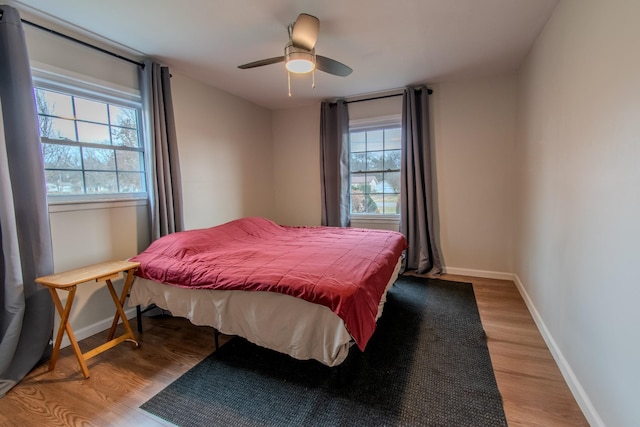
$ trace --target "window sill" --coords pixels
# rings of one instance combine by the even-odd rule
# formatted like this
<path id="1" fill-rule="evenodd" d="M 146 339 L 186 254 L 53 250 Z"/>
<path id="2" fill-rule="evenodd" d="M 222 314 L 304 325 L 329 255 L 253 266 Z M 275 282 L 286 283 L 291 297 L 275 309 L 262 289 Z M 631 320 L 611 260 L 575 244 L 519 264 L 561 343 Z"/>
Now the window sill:
<path id="1" fill-rule="evenodd" d="M 139 198 L 117 199 L 112 199 L 89 200 L 83 201 L 48 201 L 49 204 L 48 209 L 49 213 L 53 213 L 75 211 L 106 209 L 129 207 L 136 206 L 146 206 L 149 201 L 145 198 Z"/>
<path id="2" fill-rule="evenodd" d="M 383 216 L 375 215 L 360 215 L 351 217 L 350 226 L 356 228 L 381 229 L 395 231 L 399 231 L 400 218 L 399 215 L 387 215 Z"/>
<path id="3" fill-rule="evenodd" d="M 351 215 L 351 220 L 359 221 L 376 222 L 400 222 L 400 215 L 383 215 L 373 214 L 371 215 Z"/>

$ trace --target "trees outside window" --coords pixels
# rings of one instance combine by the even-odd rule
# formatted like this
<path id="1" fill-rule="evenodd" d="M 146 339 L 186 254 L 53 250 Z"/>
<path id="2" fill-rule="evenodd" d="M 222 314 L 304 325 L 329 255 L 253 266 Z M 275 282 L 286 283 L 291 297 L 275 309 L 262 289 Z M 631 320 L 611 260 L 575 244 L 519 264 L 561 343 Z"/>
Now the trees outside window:
<path id="1" fill-rule="evenodd" d="M 42 87 L 35 87 L 35 96 L 38 113 L 48 195 L 53 197 L 64 196 L 78 196 L 132 194 L 146 193 L 144 158 L 144 149 L 140 135 L 140 107 L 129 102 L 106 101 Z"/>

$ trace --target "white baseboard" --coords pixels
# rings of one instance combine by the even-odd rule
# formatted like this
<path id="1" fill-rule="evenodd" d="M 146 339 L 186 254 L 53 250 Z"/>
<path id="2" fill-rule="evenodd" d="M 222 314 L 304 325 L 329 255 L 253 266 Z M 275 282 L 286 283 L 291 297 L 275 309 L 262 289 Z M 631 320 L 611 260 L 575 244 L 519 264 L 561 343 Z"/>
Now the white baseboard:
<path id="1" fill-rule="evenodd" d="M 110 328 L 113 320 L 113 316 L 95 323 L 73 331 L 74 334 L 77 341 L 87 338 L 98 333 L 106 330 Z M 124 311 L 128 319 L 130 319 L 136 316 L 136 312 L 135 308 L 132 308 Z M 61 348 L 69 346 L 70 342 L 65 331 L 65 334 L 62 339 Z M 54 341 L 56 335 L 58 326 L 56 324 L 56 329 L 54 332 Z M 120 319 L 119 323 L 123 322 Z"/>
<path id="2" fill-rule="evenodd" d="M 514 273 L 513 279 L 519 292 L 521 295 L 540 332 L 570 389 L 583 413 L 592 427 L 605 427 L 605 425 L 582 386 L 577 378 L 570 365 L 562 353 L 527 292 L 519 277 Z"/>
<path id="3" fill-rule="evenodd" d="M 511 273 L 480 270 L 460 268 L 450 267 L 444 267 L 445 273 L 447 274 L 460 275 L 474 277 L 486 278 L 504 280 L 514 280 L 514 275 Z"/>
<path id="4" fill-rule="evenodd" d="M 514 282 L 530 313 L 539 331 L 542 336 L 571 391 L 578 404 L 591 426 L 596 427 L 605 427 L 605 425 L 576 376 L 570 365 L 560 350 L 557 344 L 532 301 L 519 277 L 515 274 L 511 273 L 487 271 L 452 267 L 446 267 L 445 270 L 447 274 L 504 280 L 510 280 Z"/>

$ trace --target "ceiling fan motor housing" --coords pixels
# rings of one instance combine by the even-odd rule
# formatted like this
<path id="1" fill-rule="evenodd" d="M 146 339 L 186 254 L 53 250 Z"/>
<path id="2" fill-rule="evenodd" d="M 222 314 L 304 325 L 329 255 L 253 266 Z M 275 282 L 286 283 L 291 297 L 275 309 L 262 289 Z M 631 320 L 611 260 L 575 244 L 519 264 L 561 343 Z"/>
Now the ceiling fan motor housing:
<path id="1" fill-rule="evenodd" d="M 315 49 L 308 50 L 300 47 L 296 47 L 290 42 L 285 47 L 284 52 L 286 68 L 290 71 L 296 73 L 306 73 L 312 71 L 315 67 L 316 62 Z"/>

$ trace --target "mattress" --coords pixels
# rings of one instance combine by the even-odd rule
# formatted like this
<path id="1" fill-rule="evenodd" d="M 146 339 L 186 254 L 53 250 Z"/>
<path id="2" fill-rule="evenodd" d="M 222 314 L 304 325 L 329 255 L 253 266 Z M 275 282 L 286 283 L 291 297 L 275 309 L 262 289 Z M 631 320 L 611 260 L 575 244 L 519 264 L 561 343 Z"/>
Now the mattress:
<path id="1" fill-rule="evenodd" d="M 147 279 L 136 277 L 130 293 L 129 306 L 156 304 L 163 309 L 170 311 L 172 315 L 187 318 L 195 325 L 213 327 L 223 334 L 241 336 L 253 343 L 291 356 L 300 360 L 314 359 L 328 366 L 336 366 L 343 362 L 349 353 L 349 349 L 354 342 L 342 319 L 327 307 L 285 294 L 266 291 L 221 290 L 185 288 L 170 286 Z M 386 286 L 378 307 L 377 320 L 382 314 L 387 292 L 397 278 L 401 265 L 400 258 Z"/>

